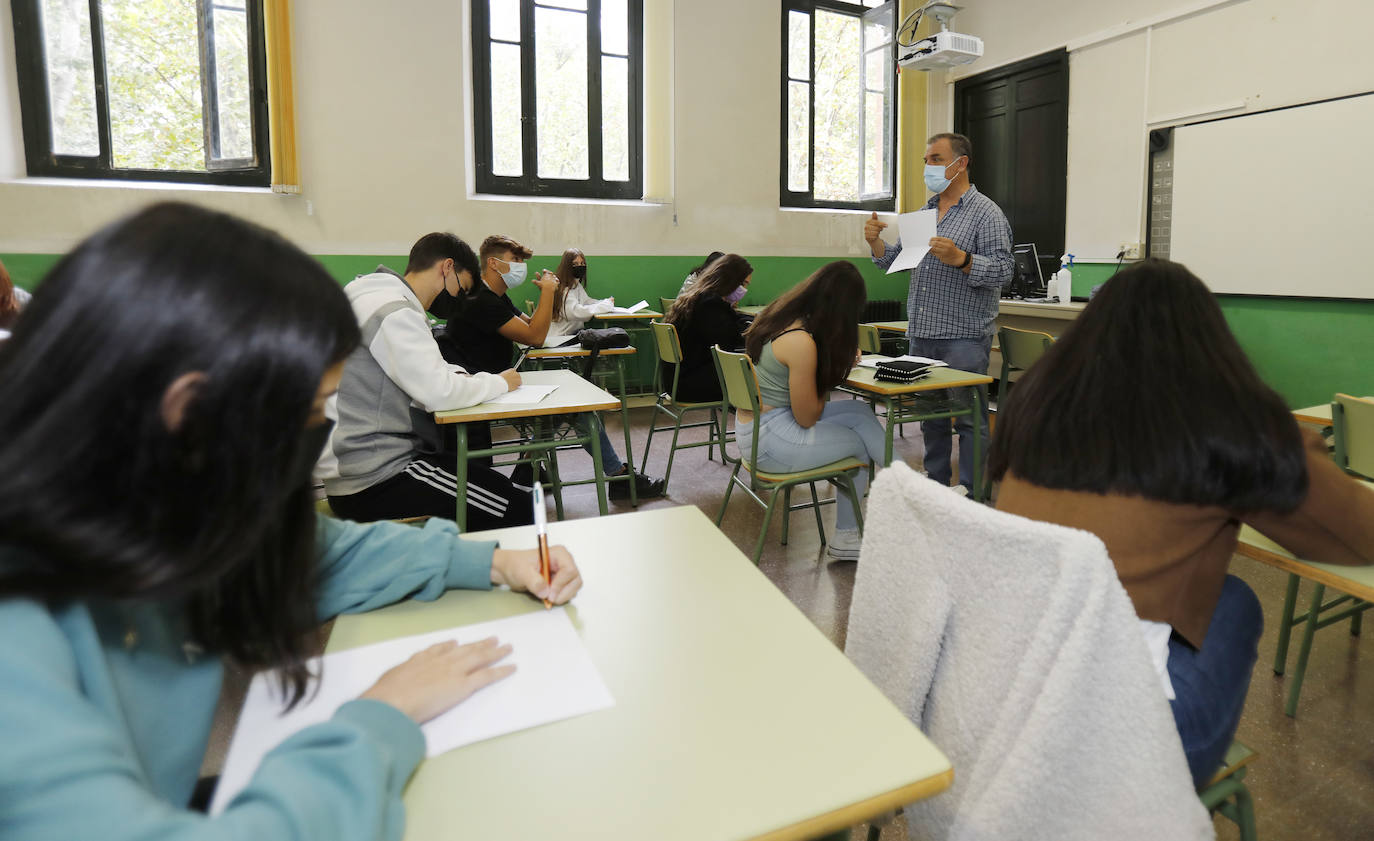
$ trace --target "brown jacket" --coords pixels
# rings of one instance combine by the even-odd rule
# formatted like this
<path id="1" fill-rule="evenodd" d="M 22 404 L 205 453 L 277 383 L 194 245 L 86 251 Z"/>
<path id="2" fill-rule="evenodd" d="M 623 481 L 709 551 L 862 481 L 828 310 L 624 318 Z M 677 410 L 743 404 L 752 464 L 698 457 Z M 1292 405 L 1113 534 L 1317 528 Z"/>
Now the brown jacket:
<path id="1" fill-rule="evenodd" d="M 1187 506 L 1122 495 L 1047 489 L 1008 475 L 1000 488 L 997 505 L 1001 511 L 1088 531 L 1102 539 L 1140 618 L 1167 623 L 1194 646 L 1200 649 L 1220 594 L 1242 521 L 1306 560 L 1351 565 L 1374 563 L 1374 492 L 1344 474 L 1331 459 L 1320 436 L 1304 432 L 1310 488 L 1306 499 L 1296 511 L 1285 515 L 1262 513 L 1240 515 L 1218 507 Z"/>

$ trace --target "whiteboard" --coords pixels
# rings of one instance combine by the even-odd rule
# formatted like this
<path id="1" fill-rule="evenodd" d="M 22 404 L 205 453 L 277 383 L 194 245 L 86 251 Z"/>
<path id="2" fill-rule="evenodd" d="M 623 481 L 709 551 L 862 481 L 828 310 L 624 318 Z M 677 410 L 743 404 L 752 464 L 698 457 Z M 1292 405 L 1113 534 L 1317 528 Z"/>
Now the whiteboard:
<path id="1" fill-rule="evenodd" d="M 1257 295 L 1351 298 L 1374 298 L 1374 95 L 1370 94 L 1180 127 L 1174 130 L 1174 189 L 1171 228 L 1171 259 L 1185 264 L 1215 292 Z"/>

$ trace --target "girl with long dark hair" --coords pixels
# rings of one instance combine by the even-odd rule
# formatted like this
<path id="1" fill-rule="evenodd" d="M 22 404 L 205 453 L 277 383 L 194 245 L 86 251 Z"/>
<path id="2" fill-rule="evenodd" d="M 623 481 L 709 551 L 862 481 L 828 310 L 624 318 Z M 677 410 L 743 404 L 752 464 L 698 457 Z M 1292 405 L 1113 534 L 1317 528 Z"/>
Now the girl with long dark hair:
<path id="1" fill-rule="evenodd" d="M 758 434 L 758 468 L 769 472 L 789 472 L 810 469 L 848 457 L 880 464 L 884 453 L 884 432 L 868 403 L 855 400 L 828 401 L 829 392 L 842 382 L 858 358 L 858 321 L 867 300 L 862 274 L 851 262 L 837 261 L 826 265 L 761 311 L 745 335 L 747 351 L 755 365 L 762 402 Z M 861 541 L 854 509 L 847 495 L 837 497 L 836 531 L 828 546 L 829 556 L 837 560 L 857 560 Z M 742 453 L 752 447 L 753 419 L 741 411 L 736 421 L 736 436 Z M 865 494 L 868 471 L 859 470 L 855 483 L 860 498 Z"/>
<path id="2" fill-rule="evenodd" d="M 678 384 L 678 399 L 695 402 L 720 400 L 722 396 L 711 352 L 712 346 L 718 345 L 727 350 L 735 350 L 743 345 L 741 322 L 733 307 L 744 295 L 751 281 L 753 269 L 745 257 L 729 253 L 711 262 L 688 292 L 675 300 L 664 320 L 676 327 L 683 355 Z M 664 362 L 662 382 L 671 383 L 673 374 L 669 365 Z"/>
<path id="3" fill-rule="evenodd" d="M 558 282 L 554 295 L 552 319 L 548 335 L 573 335 L 583 328 L 591 318 L 609 312 L 614 305 L 614 298 L 593 299 L 586 290 L 588 267 L 586 257 L 580 249 L 568 248 L 564 252 L 555 272 Z"/>
<path id="4" fill-rule="evenodd" d="M 435 599 L 447 587 L 484 588 L 504 583 L 564 602 L 581 586 L 574 563 L 562 549 L 552 589 L 541 583 L 534 553 L 497 550 L 492 542 L 458 540 L 453 523 L 432 519 L 423 530 L 386 522 L 365 526 L 315 516 L 309 476 L 330 427 L 322 410 L 360 333 L 342 291 L 317 263 L 278 236 L 232 217 L 187 205 L 163 204 L 107 227 L 78 246 L 51 271 L 0 352 L 0 684 L 0 821 L 6 839 L 103 838 L 395 839 L 404 827 L 400 792 L 425 751 L 418 725 L 510 671 L 498 663 L 510 651 L 493 641 L 435 646 L 393 669 L 328 721 L 303 730 L 272 751 L 243 793 L 213 820 L 188 809 L 209 736 L 226 657 L 250 668 L 274 669 L 292 706 L 309 692 L 313 632 L 322 620 L 408 598 Z"/>
<path id="5" fill-rule="evenodd" d="M 1002 482 L 996 506 L 1003 511 L 1092 532 L 1101 538 L 1134 605 L 1171 704 L 1195 782 L 1200 785 L 1215 772 L 1233 736 L 1243 708 L 1263 623 L 1259 603 L 1246 583 L 1227 573 L 1241 523 L 1248 523 L 1298 555 L 1314 561 L 1350 564 L 1374 563 L 1374 494 L 1343 474 L 1328 455 L 1319 435 L 1302 433 L 1284 401 L 1260 379 L 1230 331 L 1212 292 L 1181 264 L 1151 258 L 1115 275 L 1093 298 L 1073 325 L 1019 381 L 1000 409 L 988 468 Z"/>

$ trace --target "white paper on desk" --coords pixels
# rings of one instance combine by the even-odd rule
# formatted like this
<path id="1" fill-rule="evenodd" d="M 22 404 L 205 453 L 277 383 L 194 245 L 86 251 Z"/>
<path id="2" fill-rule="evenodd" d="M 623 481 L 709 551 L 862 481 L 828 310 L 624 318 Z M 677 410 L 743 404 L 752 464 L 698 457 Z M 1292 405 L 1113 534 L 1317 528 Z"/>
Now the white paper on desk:
<path id="1" fill-rule="evenodd" d="M 908 355 L 903 355 L 895 358 L 875 354 L 864 356 L 859 363 L 859 367 L 876 369 L 879 363 L 890 361 L 905 361 L 928 365 L 934 367 L 947 367 L 947 363 L 943 361 L 920 356 Z"/>
<path id="2" fill-rule="evenodd" d="M 642 300 L 631 307 L 623 307 L 615 306 L 610 309 L 610 313 L 621 314 L 633 314 L 647 308 L 648 304 L 646 300 Z"/>
<path id="3" fill-rule="evenodd" d="M 453 638 L 464 644 L 493 636 L 512 646 L 512 654 L 502 663 L 518 665 L 514 674 L 475 693 L 452 710 L 422 725 L 429 757 L 490 738 L 608 708 L 616 704 L 565 611 L 562 607 L 551 611 L 539 610 L 517 616 L 387 641 L 317 658 L 310 665 L 313 673 L 324 667 L 317 692 L 287 714 L 274 679 L 262 672 L 251 683 L 211 807 L 211 814 L 217 814 L 247 785 L 265 755 L 291 735 L 311 725 L 329 720 L 341 705 L 356 698 L 373 685 L 382 674 L 424 648 Z"/>
<path id="4" fill-rule="evenodd" d="M 914 269 L 930 250 L 929 241 L 936 235 L 937 211 L 933 208 L 899 215 L 897 220 L 902 249 L 887 270 L 887 275 L 898 271 Z"/>
<path id="5" fill-rule="evenodd" d="M 540 402 L 556 389 L 558 385 L 537 385 L 523 384 L 513 390 L 489 400 L 487 404 L 530 404 Z"/>

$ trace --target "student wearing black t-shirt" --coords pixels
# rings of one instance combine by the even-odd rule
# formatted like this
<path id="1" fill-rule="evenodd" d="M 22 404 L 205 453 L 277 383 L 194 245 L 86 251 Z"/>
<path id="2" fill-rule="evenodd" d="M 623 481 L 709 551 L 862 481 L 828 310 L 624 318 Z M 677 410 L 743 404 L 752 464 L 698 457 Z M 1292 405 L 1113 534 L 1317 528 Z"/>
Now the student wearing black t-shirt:
<path id="1" fill-rule="evenodd" d="M 539 301 L 531 315 L 525 315 L 509 300 L 508 290 L 522 284 L 526 278 L 526 261 L 532 254 L 531 250 L 510 238 L 498 235 L 485 238 L 479 252 L 482 283 L 474 285 L 472 293 L 459 301 L 443 295 L 430 308 L 431 313 L 449 320 L 438 343 L 446 358 L 472 372 L 481 371 L 497 373 L 510 367 L 516 343 L 537 347 L 545 341 L 552 319 L 553 300 L 559 282 L 553 273 L 541 272 L 532 279 L 540 292 Z M 664 482 L 634 472 L 620 458 L 610 441 L 599 418 L 594 414 L 580 414 L 572 422 L 580 434 L 599 434 L 603 472 L 608 476 L 634 474 L 636 496 L 641 500 L 663 496 Z M 610 496 L 616 499 L 629 498 L 628 482 L 615 482 L 610 484 Z"/>

